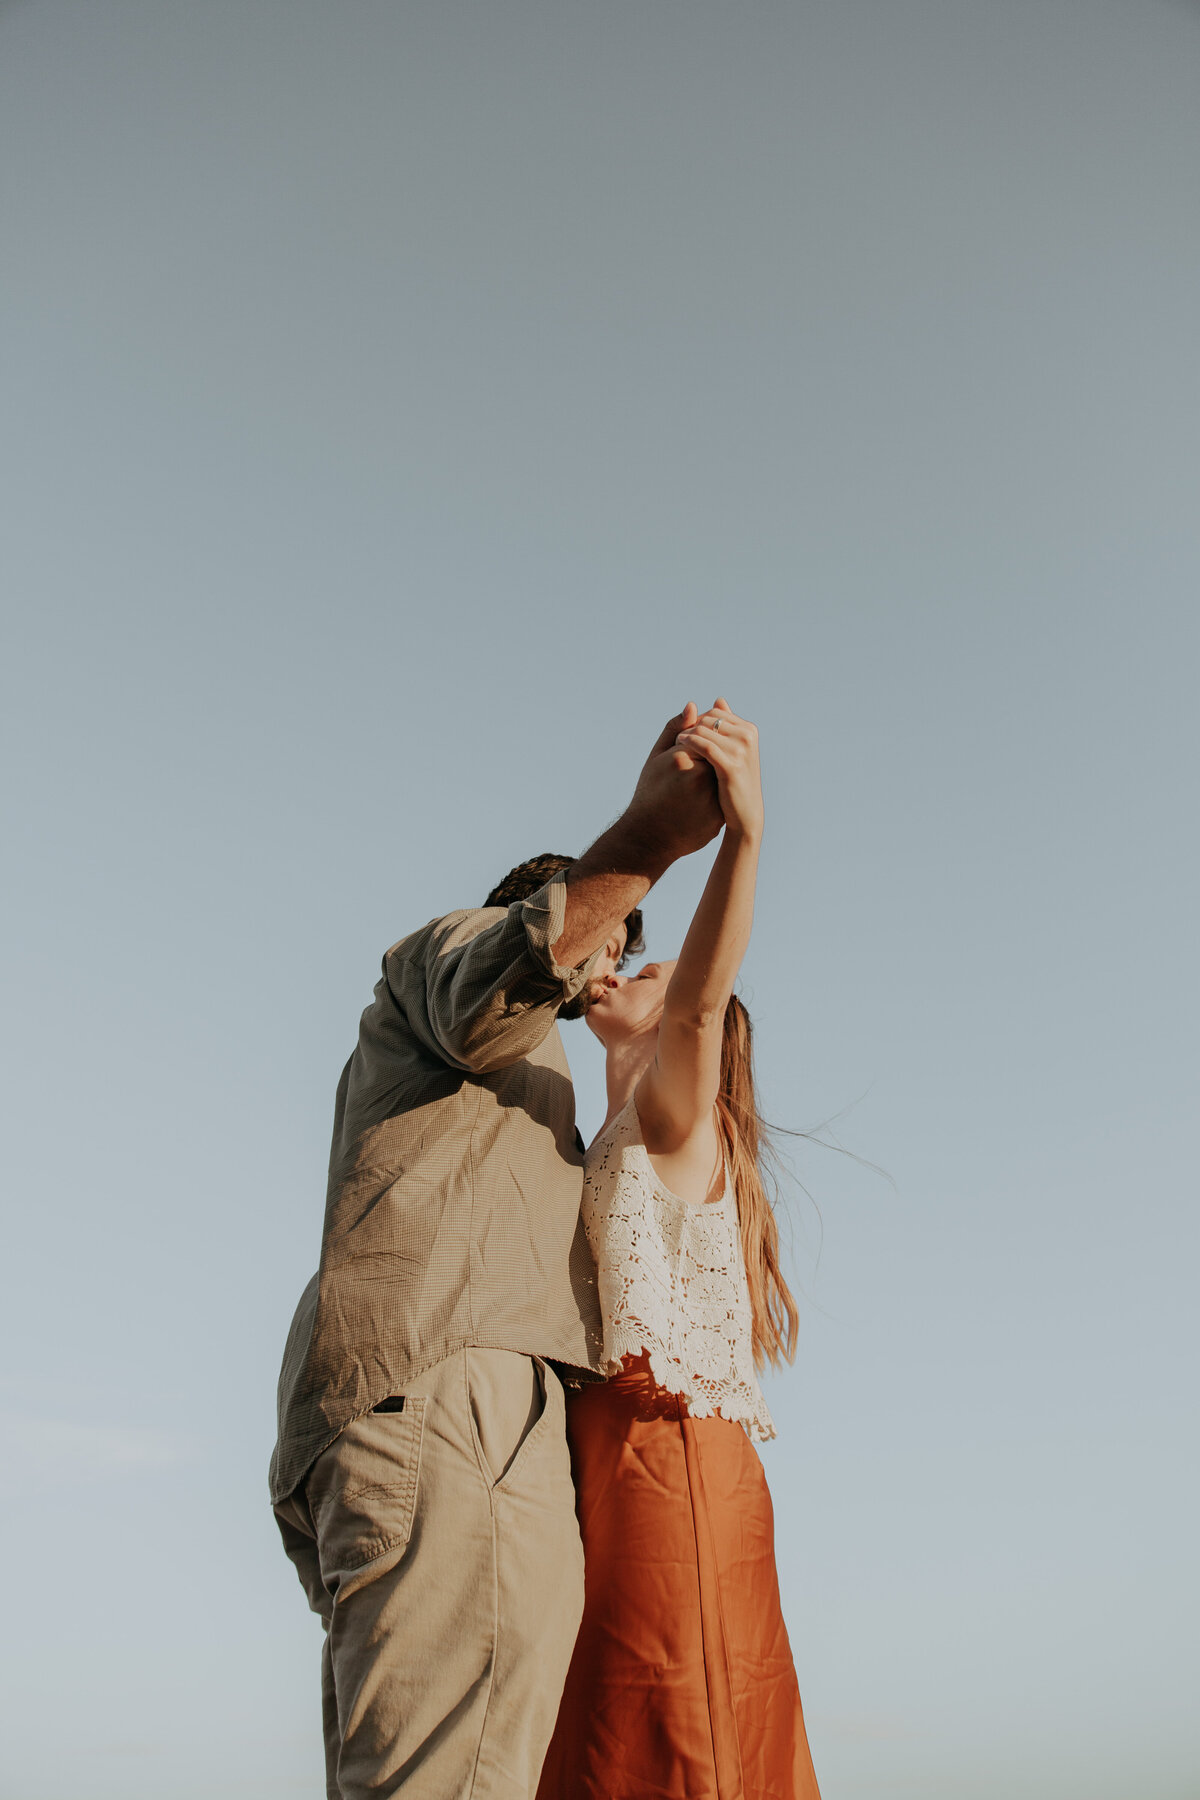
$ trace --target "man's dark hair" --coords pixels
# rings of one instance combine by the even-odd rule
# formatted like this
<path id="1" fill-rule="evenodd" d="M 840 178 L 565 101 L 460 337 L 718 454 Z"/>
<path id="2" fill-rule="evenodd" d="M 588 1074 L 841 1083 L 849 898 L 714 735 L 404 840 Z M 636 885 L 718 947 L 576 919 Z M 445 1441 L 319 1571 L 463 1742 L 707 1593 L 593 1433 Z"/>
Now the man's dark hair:
<path id="1" fill-rule="evenodd" d="M 516 866 L 490 891 L 484 903 L 485 907 L 506 907 L 530 897 L 554 877 L 571 866 L 577 858 L 554 853 L 543 853 Z M 623 967 L 629 956 L 639 954 L 645 949 L 641 908 L 635 908 L 626 918 L 627 938 L 625 950 L 618 967 Z"/>

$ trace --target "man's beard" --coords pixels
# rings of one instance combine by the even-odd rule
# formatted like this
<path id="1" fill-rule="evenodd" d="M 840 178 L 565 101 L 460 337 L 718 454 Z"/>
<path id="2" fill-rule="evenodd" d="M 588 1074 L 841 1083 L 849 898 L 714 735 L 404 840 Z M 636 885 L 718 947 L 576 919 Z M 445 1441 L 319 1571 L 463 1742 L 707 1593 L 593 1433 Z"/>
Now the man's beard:
<path id="1" fill-rule="evenodd" d="M 584 1018 L 594 1002 L 590 982 L 571 1000 L 566 1003 L 559 1009 L 558 1018 L 565 1021 L 578 1020 Z"/>

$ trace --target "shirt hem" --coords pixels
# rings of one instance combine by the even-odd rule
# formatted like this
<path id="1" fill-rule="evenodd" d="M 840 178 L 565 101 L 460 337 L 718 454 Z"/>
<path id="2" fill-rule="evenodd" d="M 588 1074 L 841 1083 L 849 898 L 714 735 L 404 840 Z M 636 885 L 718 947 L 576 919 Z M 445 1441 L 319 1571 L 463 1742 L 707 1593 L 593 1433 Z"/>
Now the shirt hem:
<path id="1" fill-rule="evenodd" d="M 272 1479 L 269 1485 L 271 1506 L 277 1506 L 290 1497 L 308 1476 L 315 1462 L 345 1430 L 391 1394 L 401 1392 L 408 1383 L 426 1374 L 440 1363 L 466 1349 L 499 1349 L 541 1359 L 560 1373 L 560 1379 L 591 1384 L 603 1381 L 605 1377 L 598 1361 L 580 1363 L 574 1356 L 548 1349 L 544 1345 L 515 1343 L 492 1336 L 472 1333 L 450 1343 L 435 1355 L 408 1363 L 402 1376 L 396 1375 L 391 1383 L 334 1428 L 315 1437 L 310 1450 L 303 1437 L 297 1441 L 305 1446 L 301 1453 L 304 1459 L 298 1474 L 284 1485 Z M 280 1444 L 271 1462 L 273 1469 L 282 1460 Z"/>
<path id="2" fill-rule="evenodd" d="M 742 1425 L 753 1440 L 763 1442 L 776 1438 L 775 1425 L 763 1401 L 761 1407 L 740 1406 L 730 1411 L 720 1399 L 714 1402 L 698 1393 L 682 1369 L 661 1347 L 642 1340 L 634 1343 L 635 1333 L 607 1342 L 600 1366 L 607 1378 L 621 1372 L 624 1357 L 646 1355 L 655 1381 L 665 1391 L 676 1395 L 686 1402 L 689 1416 L 699 1419 L 718 1415 L 729 1422 Z"/>

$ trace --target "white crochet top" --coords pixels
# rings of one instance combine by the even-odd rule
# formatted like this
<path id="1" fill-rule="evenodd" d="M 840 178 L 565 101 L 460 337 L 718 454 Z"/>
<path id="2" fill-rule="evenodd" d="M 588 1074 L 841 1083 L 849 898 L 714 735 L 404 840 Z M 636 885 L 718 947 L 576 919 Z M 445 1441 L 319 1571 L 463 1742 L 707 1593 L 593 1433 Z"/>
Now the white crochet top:
<path id="1" fill-rule="evenodd" d="M 589 1148 L 585 1162 L 582 1219 L 596 1261 L 603 1326 L 602 1367 L 607 1376 L 619 1372 L 624 1357 L 648 1352 L 651 1371 L 658 1385 L 685 1398 L 690 1415 L 701 1419 L 716 1413 L 743 1424 L 752 1439 L 774 1438 L 776 1432 L 755 1373 L 752 1349 L 752 1317 L 734 1194 L 727 1175 L 721 1199 L 703 1204 L 690 1203 L 672 1193 L 655 1173 L 643 1140 L 633 1099 Z"/>

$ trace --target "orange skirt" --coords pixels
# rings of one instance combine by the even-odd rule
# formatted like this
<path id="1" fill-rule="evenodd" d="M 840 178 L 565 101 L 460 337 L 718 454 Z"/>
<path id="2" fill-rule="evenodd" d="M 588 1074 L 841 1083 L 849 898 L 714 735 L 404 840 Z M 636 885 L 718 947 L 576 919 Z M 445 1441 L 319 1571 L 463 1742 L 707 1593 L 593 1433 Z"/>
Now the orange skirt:
<path id="1" fill-rule="evenodd" d="M 620 1375 L 569 1395 L 567 1418 L 585 1557 L 585 1610 L 537 1800 L 819 1800 L 788 1638 L 781 1611 L 774 1552 L 772 1507 L 762 1464 L 742 1426 L 719 1417 L 691 1419 L 684 1401 L 656 1386 L 645 1357 L 628 1358 Z"/>

